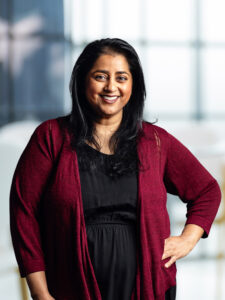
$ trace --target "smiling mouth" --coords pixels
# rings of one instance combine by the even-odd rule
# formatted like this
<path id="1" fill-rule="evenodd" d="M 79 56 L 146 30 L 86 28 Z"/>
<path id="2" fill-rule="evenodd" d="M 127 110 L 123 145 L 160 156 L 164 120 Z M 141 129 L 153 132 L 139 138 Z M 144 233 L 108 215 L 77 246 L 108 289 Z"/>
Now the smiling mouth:
<path id="1" fill-rule="evenodd" d="M 101 95 L 101 98 L 106 102 L 112 104 L 110 103 L 115 103 L 119 98 L 119 96 L 111 96 Z"/>

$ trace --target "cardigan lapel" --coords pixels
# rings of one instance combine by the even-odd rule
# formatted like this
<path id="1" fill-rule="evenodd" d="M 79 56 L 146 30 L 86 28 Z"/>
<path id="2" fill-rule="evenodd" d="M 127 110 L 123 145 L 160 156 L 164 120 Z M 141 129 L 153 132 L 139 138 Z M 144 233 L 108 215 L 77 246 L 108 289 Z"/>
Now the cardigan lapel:
<path id="1" fill-rule="evenodd" d="M 82 197 L 81 190 L 81 185 L 79 171 L 77 156 L 76 152 L 74 150 L 74 163 L 75 173 L 74 171 L 77 186 L 78 196 L 78 201 L 80 209 L 80 218 L 77 219 L 80 221 L 79 227 L 80 229 L 80 235 L 81 257 L 81 261 L 83 266 L 84 272 L 83 281 L 87 298 L 85 299 L 102 300 L 101 294 L 100 291 L 95 274 L 93 266 L 91 260 L 89 252 L 87 239 L 84 212 Z"/>

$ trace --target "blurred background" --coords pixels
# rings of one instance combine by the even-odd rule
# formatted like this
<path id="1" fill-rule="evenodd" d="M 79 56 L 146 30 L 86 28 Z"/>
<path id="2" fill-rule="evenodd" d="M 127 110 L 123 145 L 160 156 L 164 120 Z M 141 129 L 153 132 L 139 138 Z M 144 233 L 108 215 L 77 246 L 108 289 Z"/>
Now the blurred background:
<path id="1" fill-rule="evenodd" d="M 26 300 L 30 298 L 24 279 L 20 279 L 12 247 L 9 229 L 9 192 L 12 176 L 17 162 L 33 131 L 40 122 L 66 114 L 70 111 L 71 103 L 68 86 L 73 65 L 86 44 L 95 39 L 106 37 L 118 37 L 126 40 L 134 46 L 140 57 L 144 71 L 147 90 L 147 96 L 144 114 L 145 120 L 152 121 L 158 119 L 157 125 L 163 127 L 184 143 L 219 182 L 223 195 L 222 203 L 208 239 L 201 239 L 193 251 L 186 257 L 177 262 L 177 300 L 225 300 L 225 182 L 225 20 L 224 16 L 225 4 L 224 0 L 91 0 L 0 0 L 0 189 L 1 193 L 0 206 L 0 291 L 1 299 L 10 300 Z M 186 207 L 178 198 L 168 194 L 168 204 L 173 236 L 181 233 L 185 220 Z"/>

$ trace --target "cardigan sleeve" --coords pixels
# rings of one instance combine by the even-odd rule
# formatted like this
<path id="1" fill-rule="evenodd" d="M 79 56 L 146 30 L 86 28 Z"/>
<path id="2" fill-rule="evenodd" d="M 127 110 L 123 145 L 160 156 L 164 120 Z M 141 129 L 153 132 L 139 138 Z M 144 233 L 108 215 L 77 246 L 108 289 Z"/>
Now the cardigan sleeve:
<path id="1" fill-rule="evenodd" d="M 41 243 L 40 224 L 40 202 L 43 191 L 52 168 L 52 156 L 50 148 L 51 144 L 51 140 L 49 128 L 49 122 L 45 121 L 36 128 L 32 135 L 19 160 L 15 169 L 11 185 L 10 196 L 10 227 L 12 242 L 21 277 L 25 277 L 29 273 L 45 270 L 45 266 L 44 255 Z"/>
<path id="2" fill-rule="evenodd" d="M 185 146 L 172 135 L 170 133 L 166 132 L 168 136 L 168 148 L 164 176 L 164 182 L 167 192 L 179 196 L 182 201 L 187 204 L 186 224 L 195 224 L 205 229 L 202 238 L 208 237 L 209 232 L 218 210 L 221 199 L 221 190 L 216 180 L 199 161 Z"/>

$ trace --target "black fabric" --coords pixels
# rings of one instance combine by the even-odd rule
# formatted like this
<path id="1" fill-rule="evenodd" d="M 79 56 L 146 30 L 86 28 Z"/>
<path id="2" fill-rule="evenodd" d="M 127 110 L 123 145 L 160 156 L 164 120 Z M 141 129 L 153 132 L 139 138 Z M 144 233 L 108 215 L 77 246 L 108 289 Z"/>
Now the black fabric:
<path id="1" fill-rule="evenodd" d="M 165 297 L 165 300 L 175 300 L 176 298 L 176 286 L 174 286 L 170 288 L 166 291 Z"/>
<path id="2" fill-rule="evenodd" d="M 103 300 L 115 300 L 117 299 L 130 300 L 133 289 L 135 287 L 136 267 L 136 248 L 137 244 L 136 237 L 136 218 L 138 191 L 138 178 L 136 172 L 124 175 L 119 178 L 112 178 L 107 175 L 108 160 L 112 161 L 112 156 L 100 152 L 86 144 L 77 150 L 78 161 L 85 221 L 89 252 L 92 263 Z M 97 160 L 97 169 L 93 169 L 87 170 L 83 163 L 82 156 L 82 151 L 86 151 L 93 158 L 93 154 Z M 174 290 L 169 289 L 165 296 L 165 300 L 175 300 Z"/>

